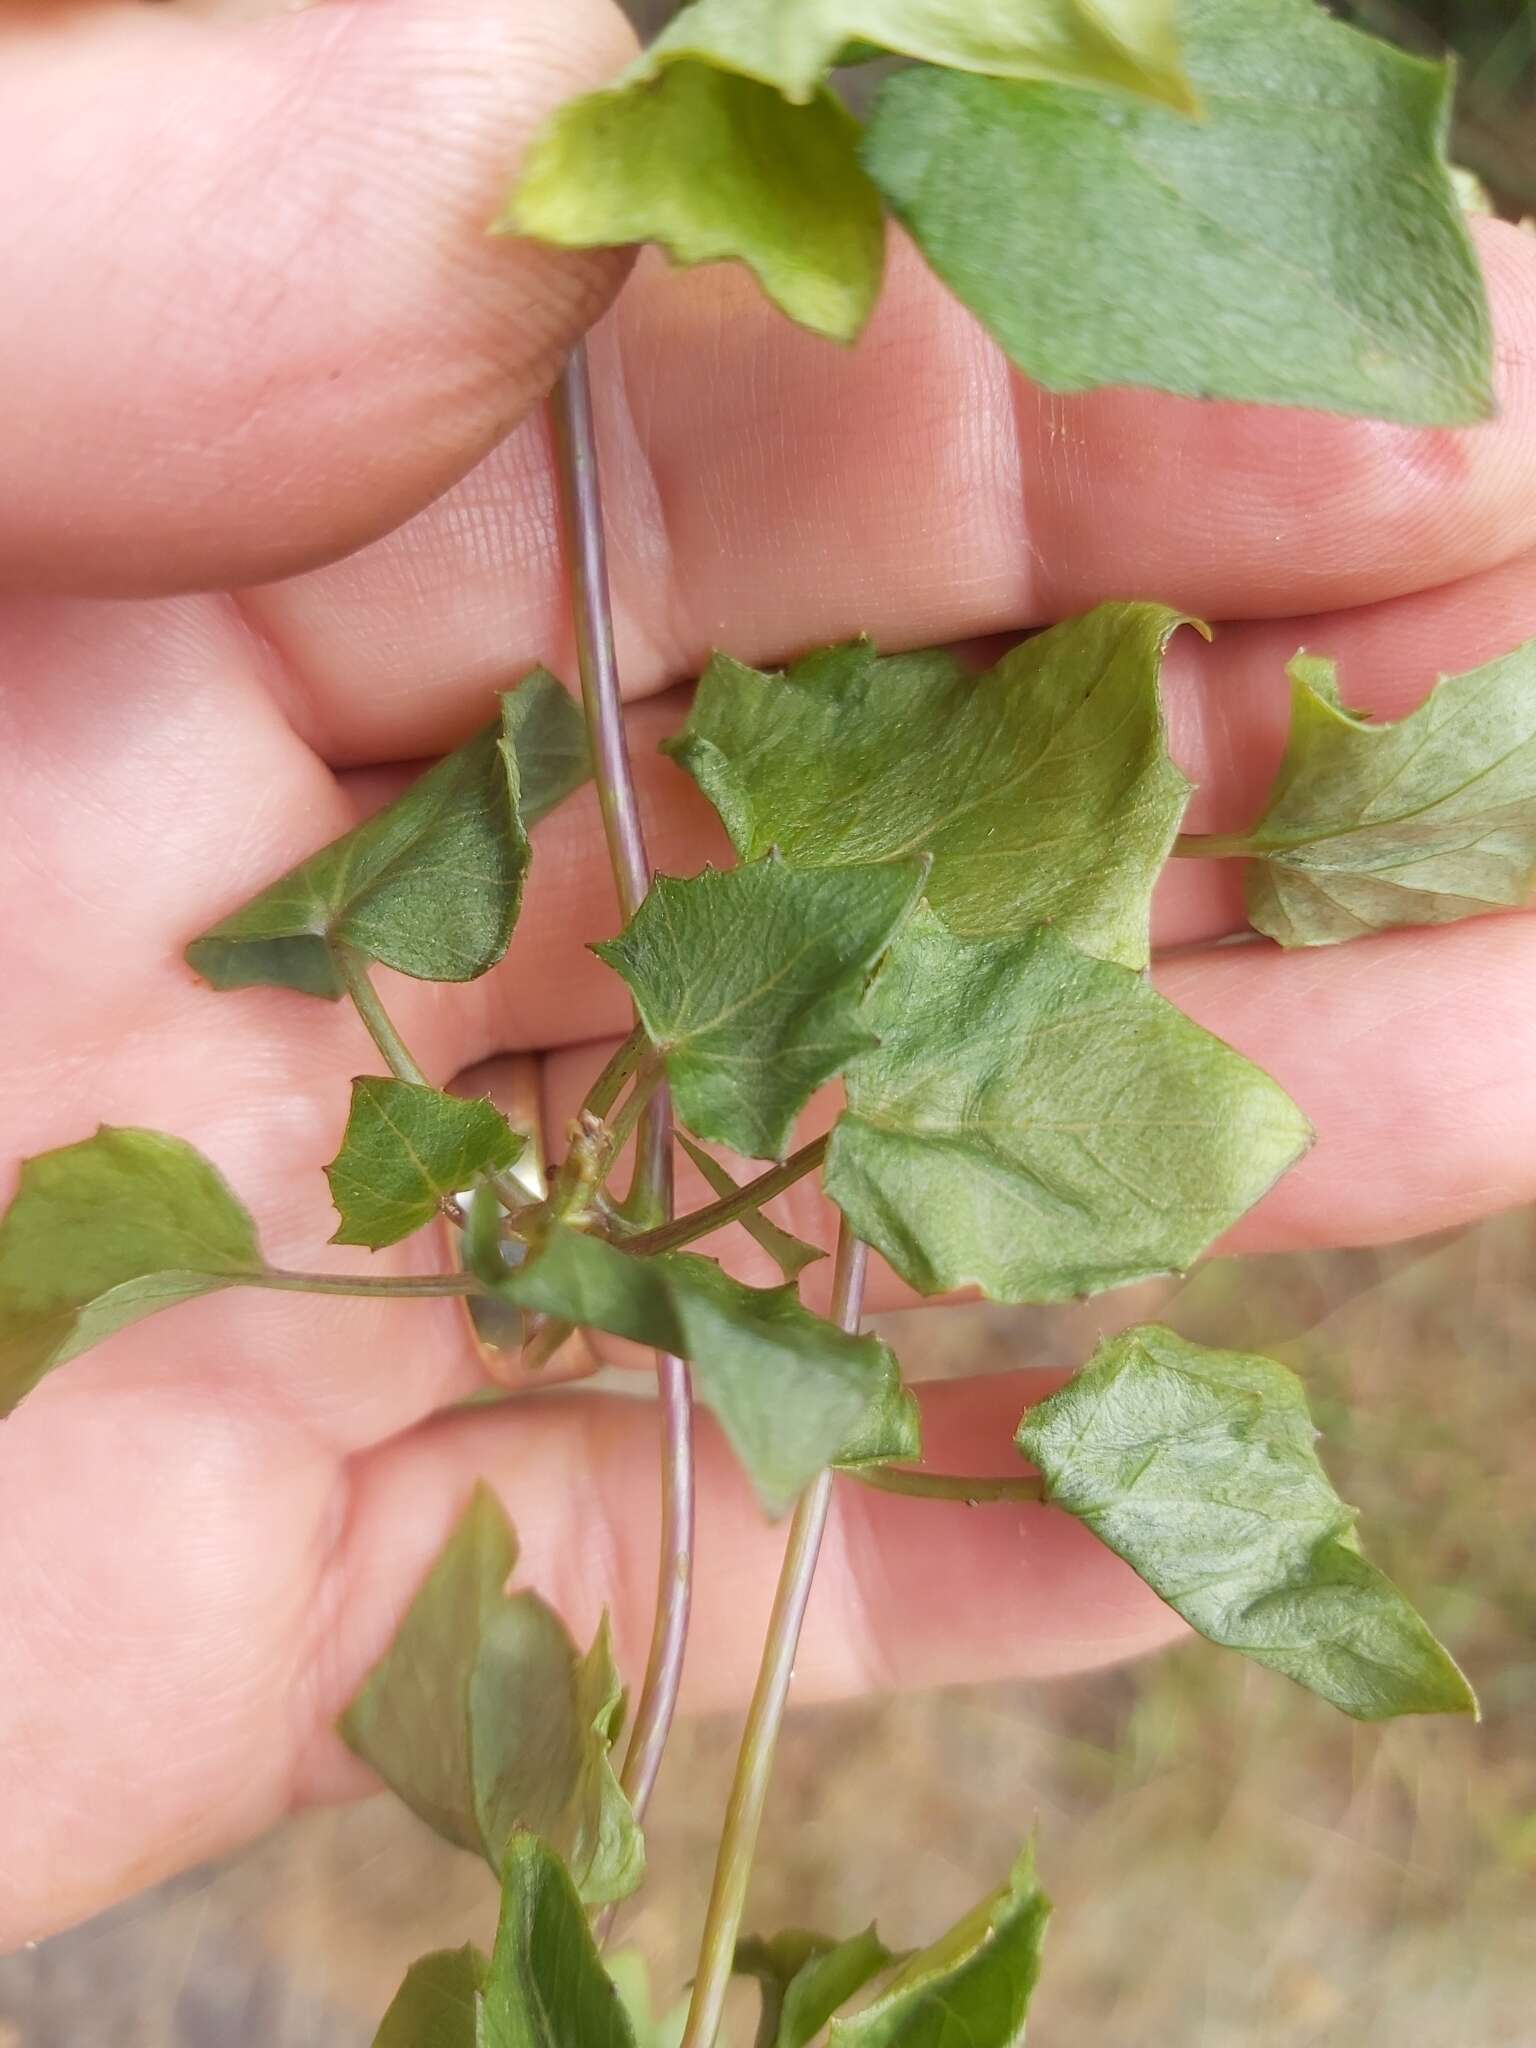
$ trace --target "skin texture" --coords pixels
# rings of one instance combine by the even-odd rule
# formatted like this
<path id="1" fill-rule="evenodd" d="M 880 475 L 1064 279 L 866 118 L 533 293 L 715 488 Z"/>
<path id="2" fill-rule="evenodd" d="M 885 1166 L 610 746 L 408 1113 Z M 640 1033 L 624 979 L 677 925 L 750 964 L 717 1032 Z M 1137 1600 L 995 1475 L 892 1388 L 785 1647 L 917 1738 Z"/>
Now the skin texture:
<path id="1" fill-rule="evenodd" d="M 480 230 L 538 115 L 623 62 L 627 31 L 602 0 L 350 0 L 245 27 L 134 8 L 0 5 L 0 164 L 6 183 L 7 318 L 0 326 L 0 815 L 0 929 L 6 934 L 0 1118 L 9 1163 L 115 1120 L 165 1127 L 207 1150 L 249 1202 L 279 1262 L 406 1273 L 441 1262 L 429 1238 L 374 1257 L 335 1248 L 321 1168 L 339 1141 L 348 1076 L 377 1066 L 349 1012 L 274 991 L 213 997 L 179 963 L 184 940 L 381 799 L 406 759 L 449 746 L 483 717 L 487 692 L 541 658 L 570 675 L 546 434 L 535 407 L 565 345 L 613 296 L 623 263 L 486 243 Z M 1536 634 L 1536 239 L 1479 224 L 1500 326 L 1501 419 L 1469 435 L 1434 434 L 1118 394 L 1055 402 L 1023 386 L 900 246 L 880 313 L 852 355 L 789 330 L 734 273 L 674 274 L 644 259 L 594 334 L 624 663 L 656 860 L 685 873 L 722 844 L 697 795 L 651 746 L 682 714 L 674 686 L 716 641 L 754 663 L 860 628 L 892 648 L 1016 631 L 1110 596 L 1157 596 L 1225 622 L 1212 648 L 1181 635 L 1170 680 L 1177 753 L 1201 784 L 1192 829 L 1239 827 L 1255 812 L 1284 738 L 1284 661 L 1302 642 L 1339 658 L 1349 700 L 1396 717 L 1433 683 Z M 0 1431 L 1 1945 L 47 1932 L 251 1835 L 297 1804 L 367 1789 L 330 1729 L 480 1474 L 502 1491 L 523 1534 L 526 1571 L 584 1637 L 609 1602 L 623 1670 L 642 1664 L 654 1566 L 654 1419 L 645 1405 L 565 1400 L 440 1417 L 480 1376 L 456 1307 L 242 1296 L 197 1303 L 122 1335 L 46 1384 Z M 1282 1080 L 1319 1128 L 1318 1148 L 1233 1236 L 1245 1250 L 1399 1239 L 1536 1195 L 1536 923 L 1516 916 L 1307 956 L 1211 946 L 1241 923 L 1237 874 L 1195 862 L 1170 874 L 1157 907 L 1163 989 Z M 1170 1640 L 1174 1619 L 1078 1526 L 1043 1511 L 916 1506 L 843 1486 L 798 1668 L 801 1693 L 1089 1668 Z M 505 968 L 469 990 L 437 991 L 381 976 L 399 1025 L 434 1078 L 519 1048 L 545 1053 L 549 1115 L 567 1117 L 624 1021 L 623 988 L 582 947 L 616 926 L 591 792 L 541 827 L 526 917 Z M 705 1427 L 695 1707 L 738 1702 L 750 1680 L 779 1548 Z M 1017 1413 L 1051 1382 L 1023 1373 L 927 1396 L 934 1465 L 1006 1472 Z M 802 1188 L 777 1213 L 803 1235 L 827 1230 Z"/>

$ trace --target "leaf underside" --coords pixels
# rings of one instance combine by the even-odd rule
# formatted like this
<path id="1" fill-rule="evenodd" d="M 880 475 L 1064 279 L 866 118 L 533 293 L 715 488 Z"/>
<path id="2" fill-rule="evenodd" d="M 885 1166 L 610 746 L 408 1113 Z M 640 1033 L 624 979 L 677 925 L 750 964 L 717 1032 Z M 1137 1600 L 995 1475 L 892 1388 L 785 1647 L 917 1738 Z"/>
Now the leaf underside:
<path id="1" fill-rule="evenodd" d="M 571 1229 L 557 1229 L 523 1267 L 508 1271 L 500 1290 L 526 1308 L 647 1344 L 691 1361 L 698 1397 L 713 1411 L 769 1513 L 780 1512 L 827 1464 L 910 1460 L 919 1441 L 916 1408 L 888 1348 L 872 1336 L 853 1338 L 802 1307 L 791 1288 L 754 1289 L 728 1278 L 712 1261 L 688 1254 L 639 1257 Z"/>
<path id="2" fill-rule="evenodd" d="M 715 805 L 741 858 L 754 861 L 776 848 L 792 866 L 825 867 L 931 856 L 927 900 L 953 930 L 971 936 L 1018 934 L 1047 919 L 1085 951 L 1135 967 L 1147 964 L 1151 891 L 1170 851 L 1190 790 L 1168 753 L 1157 689 L 1163 652 L 1182 615 L 1150 604 L 1110 604 L 1032 638 L 979 678 L 945 651 L 880 659 L 865 641 L 812 653 L 783 676 L 768 676 L 721 655 L 703 676 L 686 729 L 665 745 Z"/>
<path id="3" fill-rule="evenodd" d="M 1411 1713 L 1476 1713 L 1476 1702 L 1465 1678 L 1402 1594 L 1361 1555 L 1353 1530 L 1354 1512 L 1340 1501 L 1316 1456 L 1314 1430 L 1301 1381 L 1281 1364 L 1259 1356 L 1207 1350 L 1155 1325 L 1107 1341 L 1076 1379 L 1026 1414 L 1018 1433 L 1018 1446 L 1045 1476 L 1047 1500 L 1078 1517 L 1200 1634 L 1285 1674 L 1359 1720 L 1375 1720 Z"/>
<path id="4" fill-rule="evenodd" d="M 494 1495 L 481 1486 L 412 1603 L 389 1651 L 369 1676 L 339 1723 L 346 1742 L 438 1834 L 501 1868 L 509 1843 L 523 1830 L 540 1834 L 566 1861 L 585 1901 L 602 1904 L 629 1895 L 643 1874 L 643 1840 L 609 1759 L 622 1717 L 622 1693 L 604 1623 L 589 1653 L 579 1657 L 558 1617 L 536 1594 L 505 1592 L 518 1553 L 515 1534 Z"/>
<path id="5" fill-rule="evenodd" d="M 379 1249 L 402 1240 L 435 1218 L 445 1197 L 467 1190 L 480 1174 L 503 1170 L 514 1163 L 526 1144 L 489 1101 L 451 1096 L 429 1087 L 386 1078 L 364 1077 L 353 1081 L 351 1108 L 341 1149 L 325 1171 L 342 1224 L 331 1241 Z"/>
<path id="6" fill-rule="evenodd" d="M 1291 664 L 1292 720 L 1287 751 L 1262 818 L 1243 839 L 1253 863 L 1245 881 L 1252 924 L 1286 947 L 1331 944 L 1390 927 L 1435 925 L 1528 904 L 1536 887 L 1536 641 L 1528 644 L 1468 674 L 1442 680 L 1420 708 L 1392 725 L 1374 726 L 1342 707 L 1333 663 L 1302 654 Z"/>
<path id="7" fill-rule="evenodd" d="M 699 1136 L 751 1157 L 780 1157 L 788 1148 L 794 1121 L 812 1093 L 873 1041 L 857 1019 L 867 976 L 917 897 L 925 876 L 922 862 L 805 871 L 771 856 L 748 866 L 680 881 L 659 876 L 620 938 L 592 949 L 628 983 L 648 1036 L 662 1050 L 678 1116 Z"/>
<path id="8" fill-rule="evenodd" d="M 217 989 L 271 984 L 334 1000 L 344 992 L 333 952 L 340 945 L 420 980 L 451 982 L 474 980 L 502 958 L 516 921 L 529 858 L 527 829 L 588 774 L 580 712 L 556 680 L 540 669 L 502 698 L 498 720 L 430 769 L 398 799 L 304 862 L 187 947 L 187 962 Z M 526 745 L 529 782 L 522 786 L 522 750 Z"/>
<path id="9" fill-rule="evenodd" d="M 191 1146 L 163 1133 L 104 1126 L 90 1139 L 24 1161 L 17 1193 L 0 1224 L 0 1416 L 8 1413 L 46 1374 L 124 1327 L 164 1308 L 260 1274 L 265 1268 L 252 1219 L 214 1167 Z"/>
<path id="10" fill-rule="evenodd" d="M 1023 2041 L 1028 2008 L 1039 1974 L 1042 1945 L 1051 1908 L 1035 1877 L 1033 1850 L 1024 1851 L 1007 1881 L 928 1948 L 909 1958 L 871 2005 L 849 2019 L 833 2019 L 828 2036 L 828 2048 L 975 2048 L 1015 2048 Z"/>
<path id="11" fill-rule="evenodd" d="M 847 1076 L 848 1108 L 830 1139 L 824 1185 L 856 1231 L 923 1294 L 975 1285 L 996 1300 L 1053 1302 L 1188 1266 L 1292 1165 L 1311 1140 L 1306 1121 L 1277 1084 L 1158 995 L 1139 974 L 1083 955 L 1049 927 L 1017 939 L 959 940 L 930 912 L 920 912 L 903 933 L 868 998 L 864 1016 L 880 1045 L 854 1062 Z"/>
<path id="12" fill-rule="evenodd" d="M 918 67 L 889 80 L 877 98 L 863 154 L 874 181 L 940 276 L 1033 380 L 1057 392 L 1133 383 L 1191 396 L 1307 406 L 1425 425 L 1471 424 L 1493 413 L 1491 326 L 1480 272 L 1444 157 L 1451 75 L 1333 21 L 1310 0 L 1186 0 L 1179 19 L 1201 118 L 1072 89 Z"/>

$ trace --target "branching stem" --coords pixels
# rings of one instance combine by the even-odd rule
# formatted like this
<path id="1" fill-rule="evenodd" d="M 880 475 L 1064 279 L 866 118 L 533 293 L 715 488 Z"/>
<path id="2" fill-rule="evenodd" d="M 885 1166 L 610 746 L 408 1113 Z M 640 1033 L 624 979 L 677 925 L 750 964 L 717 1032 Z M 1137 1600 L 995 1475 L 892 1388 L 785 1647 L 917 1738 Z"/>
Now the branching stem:
<path id="1" fill-rule="evenodd" d="M 830 1506 L 833 1473 L 827 1469 L 803 1493 L 793 1516 L 756 1686 L 748 1712 L 716 1864 L 697 1973 L 681 2048 L 714 2048 L 723 2013 L 754 1854 L 799 1641 Z M 832 1318 L 852 1334 L 861 1324 L 867 1252 L 844 1223 L 839 1234 Z"/>
<path id="2" fill-rule="evenodd" d="M 680 1218 L 674 1222 L 630 1239 L 625 1248 L 639 1254 L 653 1254 L 678 1249 L 754 1211 L 816 1170 L 824 1160 L 828 1139 L 824 1136 L 807 1144 L 787 1159 L 707 1207 Z"/>
<path id="3" fill-rule="evenodd" d="M 551 413 L 566 534 L 579 674 L 599 799 L 620 906 L 626 919 L 638 908 L 649 887 L 650 873 L 624 727 L 612 619 L 594 418 L 585 344 L 577 343 L 562 374 Z M 656 1354 L 661 1421 L 661 1532 L 657 1602 L 651 1649 L 624 1767 L 624 1780 L 637 1814 L 645 1811 L 675 1711 L 685 1654 L 692 1592 L 694 1529 L 692 1390 L 687 1366 L 680 1358 Z M 670 1215 L 672 1144 L 668 1090 L 657 1087 L 640 1128 L 634 1193 L 664 1217 Z"/>

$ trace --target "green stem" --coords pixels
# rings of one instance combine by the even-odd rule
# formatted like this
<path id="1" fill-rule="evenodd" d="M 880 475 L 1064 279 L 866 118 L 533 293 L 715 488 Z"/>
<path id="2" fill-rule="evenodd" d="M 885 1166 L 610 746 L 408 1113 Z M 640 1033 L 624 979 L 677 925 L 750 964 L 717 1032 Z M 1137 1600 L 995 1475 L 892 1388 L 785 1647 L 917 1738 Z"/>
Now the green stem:
<path id="1" fill-rule="evenodd" d="M 416 1061 L 390 1019 L 371 980 L 364 957 L 348 945 L 337 944 L 332 947 L 332 956 L 347 993 L 374 1044 L 394 1077 L 403 1082 L 420 1086 L 431 1086 L 426 1074 Z"/>
<path id="2" fill-rule="evenodd" d="M 1041 1477 L 970 1477 L 906 1469 L 894 1466 L 872 1466 L 860 1468 L 844 1468 L 844 1475 L 872 1489 L 912 1498 L 957 1502 L 969 1505 L 997 1503 L 1038 1503 L 1044 1500 L 1044 1486 Z"/>
<path id="3" fill-rule="evenodd" d="M 827 1469 L 802 1494 L 792 1521 L 757 1682 L 745 1726 L 717 1860 L 691 2002 L 680 2048 L 714 2048 L 731 1978 L 738 1932 L 802 1626 L 826 1524 L 832 1493 L 832 1473 Z M 839 1234 L 832 1316 L 845 1331 L 856 1334 L 861 1322 L 867 1252 L 844 1223 Z"/>
<path id="4" fill-rule="evenodd" d="M 1175 856 L 1183 858 L 1223 859 L 1253 858 L 1252 840 L 1245 834 L 1214 835 L 1182 834 L 1176 839 L 1173 850 Z"/>
<path id="5" fill-rule="evenodd" d="M 237 1283 L 269 1290 L 344 1296 L 403 1299 L 478 1296 L 488 1291 L 472 1274 L 456 1273 L 390 1277 L 296 1272 L 268 1268 L 260 1274 L 244 1277 Z"/>
<path id="6" fill-rule="evenodd" d="M 637 1069 L 633 1088 L 618 1112 L 607 1124 L 604 1142 L 604 1161 L 601 1178 L 606 1181 L 625 1145 L 642 1119 L 663 1080 L 663 1069 L 658 1056 L 643 1061 Z"/>
<path id="7" fill-rule="evenodd" d="M 431 1087 L 431 1082 L 404 1042 L 385 1009 L 370 976 L 364 956 L 351 947 L 339 944 L 332 946 L 333 958 L 348 995 L 375 1045 L 394 1078 L 411 1085 Z M 511 1173 L 495 1172 L 484 1177 L 505 1209 L 512 1215 L 529 1206 L 530 1196 Z M 462 1221 L 457 1204 L 446 1200 L 443 1207 L 453 1221 Z"/>
<path id="8" fill-rule="evenodd" d="M 615 1102 L 625 1082 L 636 1069 L 646 1050 L 648 1041 L 644 1030 L 638 1024 L 611 1058 L 589 1090 L 581 1107 L 595 1117 L 604 1118 Z"/>
<path id="9" fill-rule="evenodd" d="M 750 1214 L 816 1170 L 825 1158 L 828 1140 L 826 1135 L 807 1144 L 787 1159 L 716 1202 L 666 1225 L 628 1240 L 625 1249 L 645 1255 L 678 1249 L 745 1215 Z"/>

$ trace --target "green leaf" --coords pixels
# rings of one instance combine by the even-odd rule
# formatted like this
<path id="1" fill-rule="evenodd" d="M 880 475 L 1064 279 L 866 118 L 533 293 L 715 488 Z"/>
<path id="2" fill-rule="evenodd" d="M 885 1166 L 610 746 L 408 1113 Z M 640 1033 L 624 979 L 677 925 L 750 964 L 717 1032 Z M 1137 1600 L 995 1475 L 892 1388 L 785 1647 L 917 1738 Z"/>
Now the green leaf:
<path id="1" fill-rule="evenodd" d="M 1180 63 L 1175 0 L 778 0 L 770 7 L 757 0 L 697 0 L 674 18 L 628 77 L 652 77 L 665 65 L 687 60 L 725 67 L 774 87 L 792 102 L 809 102 L 850 45 L 994 76 L 1040 79 L 1125 90 L 1192 111 L 1195 103 Z"/>
<path id="2" fill-rule="evenodd" d="M 400 1241 L 438 1216 L 443 1198 L 469 1188 L 480 1174 L 509 1168 L 526 1144 L 489 1101 L 458 1098 L 425 1086 L 372 1076 L 353 1081 L 351 1108 L 340 1152 L 325 1170 L 342 1224 L 331 1241 L 380 1248 Z"/>
<path id="3" fill-rule="evenodd" d="M 875 1337 L 851 1337 L 800 1305 L 792 1288 L 754 1289 L 730 1279 L 710 1260 L 687 1253 L 640 1257 L 572 1229 L 556 1229 L 522 1267 L 508 1271 L 499 1290 L 526 1308 L 641 1342 L 691 1361 L 697 1395 L 712 1410 L 770 1513 L 780 1511 L 829 1463 L 911 1457 L 910 1449 L 883 1448 L 881 1438 L 910 1442 L 916 1428 L 893 1355 Z"/>
<path id="4" fill-rule="evenodd" d="M 215 1168 L 187 1143 L 159 1132 L 104 1126 L 90 1139 L 24 1161 L 17 1193 L 0 1223 L 0 1415 L 7 1414 L 49 1372 L 131 1323 L 182 1301 L 261 1275 L 264 1265 L 252 1219 Z"/>
<path id="5" fill-rule="evenodd" d="M 881 868 L 797 870 L 772 855 L 749 866 L 679 881 L 659 876 L 620 937 L 592 949 L 628 983 L 647 1034 L 663 1054 L 678 1116 L 699 1136 L 747 1156 L 780 1158 L 787 1151 L 795 1119 L 813 1092 L 873 1042 L 856 1018 L 869 972 L 914 904 L 925 880 L 923 863 L 908 861 Z"/>
<path id="6" fill-rule="evenodd" d="M 734 1962 L 735 1972 L 758 1979 L 762 2000 L 756 2048 L 807 2048 L 836 2012 L 895 1960 L 872 1927 L 841 1943 L 805 1930 L 791 1929 L 767 1939 L 752 1937 L 738 1942 Z"/>
<path id="7" fill-rule="evenodd" d="M 936 1942 L 907 1961 L 876 2000 L 852 2018 L 832 2021 L 827 2048 L 1008 2048 L 1023 2043 L 1028 2008 L 1039 1974 L 1041 1950 L 1051 1905 L 1036 1881 L 1032 1849 L 1025 1849 L 1007 1881 Z"/>
<path id="8" fill-rule="evenodd" d="M 772 87 L 715 64 L 648 55 L 614 87 L 568 103 L 550 118 L 524 154 L 521 178 L 496 226 L 571 248 L 655 241 L 683 266 L 733 259 L 746 263 L 768 296 L 793 320 L 832 339 L 852 341 L 879 297 L 885 236 L 881 200 L 858 161 L 859 125 L 830 91 L 822 89 L 807 104 L 793 105 Z"/>
<path id="9" fill-rule="evenodd" d="M 1285 1366 L 1258 1356 L 1203 1349 L 1164 1328 L 1148 1325 L 1105 1343 L 1074 1381 L 1027 1413 L 1016 1436 L 1020 1448 L 1045 1476 L 1047 1500 L 1077 1516 L 1201 1635 L 1283 1673 L 1359 1720 L 1376 1720 L 1409 1713 L 1476 1713 L 1476 1701 L 1462 1673 L 1395 1586 L 1361 1556 L 1353 1530 L 1354 1512 L 1340 1501 L 1319 1462 L 1303 1385 Z"/>
<path id="10" fill-rule="evenodd" d="M 520 1829 L 540 1833 L 567 1859 L 584 1900 L 594 1904 L 622 1898 L 635 1888 L 643 1871 L 643 1839 L 609 1761 L 622 1718 L 623 1694 L 612 1660 L 606 1618 L 587 1656 L 578 1657 L 558 1616 L 532 1592 L 505 1592 L 518 1553 L 515 1534 L 495 1497 L 481 1485 L 415 1599 L 389 1651 L 370 1675 L 340 1722 L 341 1735 L 415 1813 L 452 1843 L 482 1854 L 496 1870 Z"/>
<path id="11" fill-rule="evenodd" d="M 525 828 L 584 778 L 587 767 L 571 722 L 581 715 L 554 677 L 538 670 L 515 691 L 502 696 L 499 720 L 433 767 L 393 803 L 308 859 L 187 947 L 186 957 L 197 972 L 220 990 L 268 983 L 335 1000 L 343 991 L 331 951 L 339 943 L 420 980 L 456 982 L 477 978 L 502 958 L 516 921 L 530 853 Z M 526 746 L 531 774 L 526 797 L 520 793 L 521 750 Z"/>
<path id="12" fill-rule="evenodd" d="M 951 928 L 970 937 L 1020 933 L 1047 919 L 1086 951 L 1136 967 L 1147 963 L 1150 894 L 1173 843 L 1190 790 L 1168 755 L 1157 691 L 1162 654 L 1181 616 L 1159 605 L 1107 605 L 1025 642 L 981 678 L 943 651 L 880 659 L 865 641 L 813 653 L 778 678 L 718 656 L 701 681 L 686 729 L 666 745 L 716 806 L 741 857 L 754 860 L 776 846 L 794 866 L 823 867 L 932 855 L 927 898 Z"/>
<path id="13" fill-rule="evenodd" d="M 742 1227 L 779 1267 L 787 1284 L 794 1282 L 807 1267 L 827 1256 L 824 1249 L 810 1244 L 777 1226 L 759 1210 L 752 1210 L 737 1219 Z M 690 1140 L 684 1132 L 676 1131 L 677 1140 L 717 1197 L 725 1198 L 740 1191 L 740 1185 L 724 1166 Z"/>
<path id="14" fill-rule="evenodd" d="M 635 2048 L 635 2038 L 618 1991 L 604 1971 L 576 1887 L 553 1850 L 533 1834 L 519 1834 L 509 1845 L 502 1876 L 502 1908 L 476 2048 Z"/>
<path id="15" fill-rule="evenodd" d="M 517 762 L 520 813 L 524 828 L 531 829 L 591 778 L 592 766 L 584 715 L 578 703 L 551 672 L 538 667 L 500 699 L 502 731 L 512 748 Z"/>
<path id="16" fill-rule="evenodd" d="M 680 264 L 739 259 L 791 319 L 843 342 L 855 338 L 878 297 L 885 257 L 882 201 L 859 161 L 859 127 L 823 81 L 851 44 L 1009 76 L 1053 78 L 1143 93 L 1187 110 L 1193 103 L 1178 57 L 1172 0 L 882 0 L 701 0 L 684 10 L 615 85 L 560 107 L 533 140 L 499 227 L 572 247 L 656 241 Z"/>
<path id="17" fill-rule="evenodd" d="M 421 1958 L 408 1972 L 375 2037 L 373 2048 L 479 2048 L 483 2037 L 480 2028 L 483 1994 L 490 1976 L 490 1959 L 470 1944 L 458 1950 L 440 1952 Z"/>
<path id="18" fill-rule="evenodd" d="M 1310 0 L 1187 0 L 1179 18 L 1202 119 L 1073 89 L 917 68 L 889 80 L 878 97 L 865 143 L 865 165 L 936 271 L 1032 379 L 1055 392 L 1134 383 L 1181 394 L 1324 408 L 1419 424 L 1469 424 L 1493 413 L 1491 329 L 1480 273 L 1443 155 L 1451 74 L 1334 22 Z"/>
<path id="19" fill-rule="evenodd" d="M 501 1910 L 494 1954 L 489 1958 L 473 1947 L 427 1956 L 411 1968 L 375 2039 L 374 2048 L 637 2048 L 637 2043 L 617 1986 L 604 1971 L 577 1890 L 555 1852 L 535 1834 L 519 1833 L 509 1840 L 501 1873 Z M 653 2032 L 638 2048 L 663 2048 L 664 2038 Z"/>
<path id="20" fill-rule="evenodd" d="M 924 1294 L 975 1285 L 994 1299 L 1044 1303 L 1184 1268 L 1255 1202 L 1304 1151 L 1311 1136 L 1305 1120 L 1275 1082 L 1182 1015 L 1135 972 L 1084 956 L 1047 926 L 1020 939 L 958 940 L 931 913 L 920 912 L 903 933 L 868 998 L 864 1015 L 881 1044 L 849 1068 L 846 1111 L 831 1135 L 824 1184 L 855 1230 Z"/>
<path id="21" fill-rule="evenodd" d="M 1376 727 L 1341 707 L 1333 663 L 1303 654 L 1291 664 L 1292 718 L 1289 744 L 1263 816 L 1250 832 L 1212 843 L 1219 851 L 1253 858 L 1247 877 L 1248 912 L 1254 925 L 1285 946 L 1329 944 L 1393 926 L 1439 924 L 1529 903 L 1536 888 L 1536 641 L 1470 673 L 1441 681 L 1423 706 L 1395 724 Z"/>

